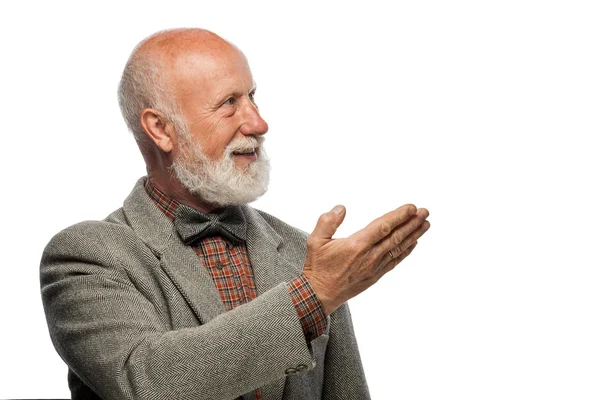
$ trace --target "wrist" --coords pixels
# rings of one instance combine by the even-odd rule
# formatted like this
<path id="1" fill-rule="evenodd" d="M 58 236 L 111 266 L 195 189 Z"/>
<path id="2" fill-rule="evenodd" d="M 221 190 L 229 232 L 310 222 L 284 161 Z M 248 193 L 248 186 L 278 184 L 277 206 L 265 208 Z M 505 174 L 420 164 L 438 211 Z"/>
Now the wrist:
<path id="1" fill-rule="evenodd" d="M 324 314 L 327 316 L 331 314 L 339 305 L 336 305 L 335 299 L 329 295 L 325 285 L 307 271 L 302 273 L 305 277 L 320 304 Z"/>

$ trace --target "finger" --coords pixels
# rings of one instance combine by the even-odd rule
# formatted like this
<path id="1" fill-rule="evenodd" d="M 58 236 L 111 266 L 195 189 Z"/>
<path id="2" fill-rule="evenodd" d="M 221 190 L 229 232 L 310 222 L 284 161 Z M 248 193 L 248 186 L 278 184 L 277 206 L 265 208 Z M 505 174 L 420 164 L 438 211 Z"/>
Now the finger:
<path id="1" fill-rule="evenodd" d="M 386 263 L 381 271 L 380 276 L 380 277 L 384 275 L 388 272 L 390 271 L 402 261 L 411 254 L 411 253 L 416 247 L 418 243 L 419 242 L 415 242 L 410 246 L 402 253 L 399 256 L 392 259 Z"/>
<path id="2" fill-rule="evenodd" d="M 430 227 L 430 222 L 425 220 L 421 225 L 414 230 L 395 247 L 387 250 L 387 253 L 393 254 L 394 258 L 397 257 L 405 251 L 411 245 L 419 239 Z M 384 248 L 380 251 L 386 251 L 387 248 Z"/>
<path id="3" fill-rule="evenodd" d="M 418 241 L 422 236 L 424 234 L 428 231 L 431 225 L 430 221 L 425 220 L 421 225 L 407 236 L 398 247 L 400 249 L 400 253 L 404 252 L 410 245 Z"/>
<path id="4" fill-rule="evenodd" d="M 317 222 L 316 226 L 311 235 L 315 236 L 322 239 L 331 239 L 343 221 L 346 215 L 346 211 L 345 207 L 341 205 L 337 205 L 330 211 L 321 215 Z"/>
<path id="5" fill-rule="evenodd" d="M 373 245 L 377 243 L 394 231 L 395 228 L 407 221 L 417 212 L 417 208 L 411 204 L 407 204 L 376 219 L 364 228 L 354 234 L 359 240 L 369 245 Z"/>
<path id="6" fill-rule="evenodd" d="M 378 246 L 378 252 L 381 254 L 390 251 L 404 245 L 401 249 L 400 252 L 404 251 L 408 246 L 414 242 L 424 233 L 429 229 L 430 223 L 424 220 L 428 218 L 429 214 L 428 210 L 424 208 L 420 208 L 411 218 L 408 222 L 395 229 L 389 236 L 382 240 Z"/>

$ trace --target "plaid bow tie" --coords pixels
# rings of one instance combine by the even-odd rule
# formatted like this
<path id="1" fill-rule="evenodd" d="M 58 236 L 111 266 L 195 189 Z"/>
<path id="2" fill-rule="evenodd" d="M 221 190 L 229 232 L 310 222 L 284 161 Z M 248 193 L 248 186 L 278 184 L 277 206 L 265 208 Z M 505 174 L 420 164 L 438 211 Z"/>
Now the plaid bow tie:
<path id="1" fill-rule="evenodd" d="M 212 213 L 206 214 L 184 204 L 180 204 L 175 213 L 175 219 L 174 224 L 181 238 L 187 246 L 197 241 L 206 237 L 215 236 L 222 236 L 234 243 L 244 243 L 246 240 L 246 221 L 240 206 L 227 207 L 219 214 Z"/>

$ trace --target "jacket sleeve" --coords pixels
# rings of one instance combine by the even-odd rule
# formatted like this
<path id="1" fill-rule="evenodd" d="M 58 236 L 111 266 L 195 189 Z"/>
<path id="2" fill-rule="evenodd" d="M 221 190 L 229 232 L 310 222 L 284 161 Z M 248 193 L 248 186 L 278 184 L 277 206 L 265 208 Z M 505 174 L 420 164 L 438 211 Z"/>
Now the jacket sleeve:
<path id="1" fill-rule="evenodd" d="M 134 239 L 122 236 L 120 240 L 106 241 L 99 237 L 103 231 L 91 223 L 70 228 L 58 234 L 45 249 L 42 259 L 40 276 L 43 302 L 51 338 L 58 352 L 73 372 L 103 399 L 231 399 L 285 376 L 285 371 L 299 366 L 310 369 L 314 366 L 312 350 L 307 344 L 294 307 L 285 283 L 279 284 L 252 301 L 220 315 L 203 325 L 175 330 L 170 330 L 168 312 L 150 301 L 143 288 L 114 249 L 130 246 Z"/>
<path id="2" fill-rule="evenodd" d="M 323 400 L 370 400 L 369 392 L 361 361 L 357 343 L 355 337 L 349 308 L 346 302 L 330 315 L 330 325 L 329 340 L 325 356 L 324 369 Z"/>

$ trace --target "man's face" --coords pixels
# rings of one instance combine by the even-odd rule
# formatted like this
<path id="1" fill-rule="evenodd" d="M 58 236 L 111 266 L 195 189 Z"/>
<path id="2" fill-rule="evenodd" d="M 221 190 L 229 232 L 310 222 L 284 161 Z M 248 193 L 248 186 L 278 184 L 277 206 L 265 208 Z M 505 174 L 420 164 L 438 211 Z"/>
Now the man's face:
<path id="1" fill-rule="evenodd" d="M 183 71 L 178 75 L 174 91 L 183 115 L 177 117 L 184 119 L 187 129 L 179 129 L 177 145 L 174 150 L 174 159 L 172 169 L 176 178 L 189 192 L 200 196 L 209 203 L 222 206 L 249 203 L 266 192 L 268 182 L 269 164 L 262 145 L 263 135 L 268 129 L 266 122 L 261 118 L 254 102 L 255 87 L 245 58 L 234 48 L 219 57 L 201 58 L 195 57 L 177 66 Z"/>
<path id="2" fill-rule="evenodd" d="M 254 99 L 255 85 L 246 59 L 237 49 L 230 47 L 218 48 L 209 55 L 190 55 L 177 61 L 175 65 L 175 78 L 174 93 L 188 127 L 192 140 L 200 145 L 206 157 L 213 162 L 221 159 L 227 146 L 233 141 L 248 136 L 257 137 L 266 134 L 269 125 L 260 117 Z M 255 151 L 242 154 L 233 154 L 234 164 L 243 171 L 258 157 Z M 175 149 L 175 158 L 179 149 Z"/>

